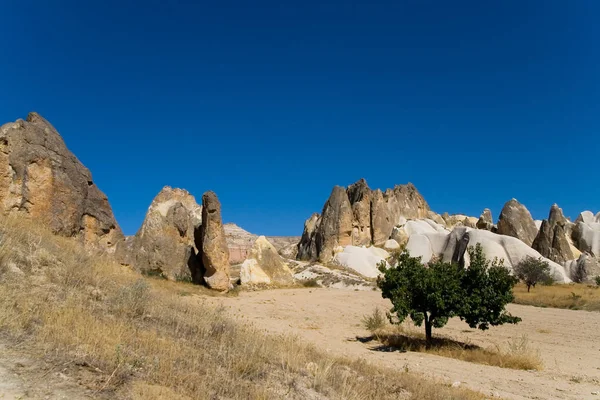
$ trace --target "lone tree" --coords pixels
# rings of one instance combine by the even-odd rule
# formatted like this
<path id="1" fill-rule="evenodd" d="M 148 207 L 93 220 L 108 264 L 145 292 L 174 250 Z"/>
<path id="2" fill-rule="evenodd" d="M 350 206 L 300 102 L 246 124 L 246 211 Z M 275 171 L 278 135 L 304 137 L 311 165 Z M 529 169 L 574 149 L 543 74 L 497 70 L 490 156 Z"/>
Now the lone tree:
<path id="1" fill-rule="evenodd" d="M 491 267 L 489 261 L 484 258 L 482 248 L 478 244 L 477 247 L 468 249 L 471 256 L 471 265 L 465 269 L 457 265 L 436 260 L 427 265 L 423 264 L 420 257 L 411 257 L 406 250 L 398 255 L 396 266 L 388 269 L 383 262 L 378 268 L 383 274 L 378 280 L 378 285 L 382 291 L 382 296 L 391 300 L 393 306 L 389 313 L 391 323 L 402 323 L 409 315 L 416 327 L 425 324 L 426 346 L 430 349 L 432 341 L 432 327 L 443 327 L 451 317 L 458 316 L 472 327 L 476 327 L 483 330 L 488 329 L 489 325 L 520 322 L 520 318 L 510 315 L 505 309 L 505 305 L 513 300 L 512 289 L 516 281 L 501 264 L 494 262 Z M 392 321 L 394 315 L 396 320 Z"/>
<path id="2" fill-rule="evenodd" d="M 400 324 L 409 315 L 415 325 L 420 326 L 425 322 L 426 342 L 429 349 L 432 337 L 432 327 L 440 328 L 446 324 L 449 318 L 456 315 L 457 307 L 461 299 L 460 276 L 460 269 L 451 264 L 438 261 L 431 263 L 426 268 L 422 263 L 420 257 L 410 257 L 407 251 L 400 253 L 396 267 L 386 269 L 384 264 L 379 266 L 380 271 L 384 273 L 383 279 L 378 279 L 378 285 L 382 290 L 383 297 L 392 300 L 393 307 L 390 311 L 395 314 Z"/>
<path id="3" fill-rule="evenodd" d="M 548 263 L 540 258 L 539 259 L 529 256 L 527 257 L 517 264 L 514 268 L 515 275 L 526 284 L 528 293 L 533 286 L 535 289 L 536 283 L 548 283 L 553 281 L 550 275 L 550 267 Z"/>

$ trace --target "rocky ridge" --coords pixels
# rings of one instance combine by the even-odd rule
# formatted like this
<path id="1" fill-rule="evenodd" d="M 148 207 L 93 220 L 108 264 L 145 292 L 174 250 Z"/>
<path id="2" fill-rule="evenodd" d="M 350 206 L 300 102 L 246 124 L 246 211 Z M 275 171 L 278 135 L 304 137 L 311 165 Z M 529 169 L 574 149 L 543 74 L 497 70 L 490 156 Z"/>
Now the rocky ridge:
<path id="1" fill-rule="evenodd" d="M 0 213 L 7 215 L 16 215 L 31 218 L 50 227 L 54 233 L 69 237 L 77 237 L 89 248 L 110 252 L 114 252 L 117 243 L 123 239 L 123 235 L 116 221 L 106 195 L 95 185 L 90 172 L 67 148 L 61 136 L 53 126 L 37 113 L 31 112 L 25 120 L 20 119 L 12 123 L 8 123 L 0 127 Z"/>
<path id="2" fill-rule="evenodd" d="M 329 198 L 325 204 L 321 215 L 313 214 L 305 223 L 304 229 L 301 240 L 298 246 L 298 260 L 319 260 L 323 262 L 331 261 L 334 257 L 336 247 L 341 246 L 382 245 L 389 239 L 393 229 L 402 219 L 412 219 L 424 218 L 430 210 L 426 201 L 412 184 L 399 185 L 385 191 L 370 189 L 365 180 L 361 179 L 346 189 L 339 186 L 334 187 Z"/>

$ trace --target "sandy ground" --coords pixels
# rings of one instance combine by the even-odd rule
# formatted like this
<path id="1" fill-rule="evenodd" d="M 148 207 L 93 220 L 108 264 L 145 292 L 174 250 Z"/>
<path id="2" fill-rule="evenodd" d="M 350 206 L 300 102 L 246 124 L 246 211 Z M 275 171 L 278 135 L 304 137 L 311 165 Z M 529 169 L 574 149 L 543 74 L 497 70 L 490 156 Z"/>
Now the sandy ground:
<path id="1" fill-rule="evenodd" d="M 363 358 L 375 364 L 397 369 L 417 372 L 452 383 L 457 382 L 492 397 L 500 397 L 508 399 L 600 399 L 600 313 L 510 305 L 510 311 L 524 320 L 520 324 L 494 327 L 487 331 L 472 330 L 461 320 L 451 320 L 447 326 L 433 332 L 462 341 L 486 347 L 496 345 L 504 346 L 508 341 L 518 339 L 526 335 L 531 346 L 540 351 L 544 364 L 543 371 L 526 371 L 487 366 L 443 357 L 419 353 L 382 352 L 374 350 L 377 344 L 359 342 L 355 338 L 367 336 L 368 332 L 361 326 L 362 315 L 371 314 L 377 305 L 385 311 L 390 307 L 389 301 L 381 298 L 380 291 L 356 291 L 333 289 L 284 289 L 252 292 L 242 292 L 239 297 L 221 298 L 197 298 L 192 301 L 208 301 L 225 306 L 237 318 L 271 332 L 296 334 L 301 338 L 335 354 Z"/>
<path id="2" fill-rule="evenodd" d="M 27 399 L 36 400 L 57 400 L 61 399 L 68 400 L 78 400 L 94 398 L 94 392 L 81 386 L 82 380 L 82 374 L 77 378 L 71 373 L 72 365 L 56 365 L 37 356 L 27 354 L 27 350 L 22 348 L 16 349 L 7 341 L 0 337 L 0 400 L 23 400 Z"/>

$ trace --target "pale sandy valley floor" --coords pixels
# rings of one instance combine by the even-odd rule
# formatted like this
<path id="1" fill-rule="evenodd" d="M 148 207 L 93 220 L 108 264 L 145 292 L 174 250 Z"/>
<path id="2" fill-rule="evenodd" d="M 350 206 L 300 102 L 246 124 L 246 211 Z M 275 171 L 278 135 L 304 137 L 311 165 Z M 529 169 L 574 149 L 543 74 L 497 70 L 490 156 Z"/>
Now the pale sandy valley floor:
<path id="1" fill-rule="evenodd" d="M 372 313 L 376 306 L 386 311 L 390 305 L 389 301 L 382 298 L 379 291 L 357 291 L 320 288 L 316 289 L 289 289 L 242 292 L 238 297 L 212 298 L 208 301 L 225 306 L 235 318 L 252 323 L 270 332 L 297 334 L 300 339 L 313 343 L 326 351 L 341 355 L 364 358 L 372 363 L 402 370 L 406 369 L 450 382 L 457 382 L 492 397 L 512 399 L 600 399 L 600 313 L 515 305 L 509 305 L 509 310 L 523 319 L 520 324 L 494 327 L 487 331 L 471 329 L 458 319 L 451 320 L 447 326 L 433 332 L 485 347 L 496 345 L 504 346 L 509 340 L 516 340 L 526 335 L 530 345 L 539 351 L 544 363 L 543 371 L 522 371 L 482 365 L 429 354 L 373 351 L 377 344 L 360 342 L 355 339 L 369 334 L 360 324 L 363 316 Z M 189 301 L 205 301 L 198 297 L 191 297 Z"/>

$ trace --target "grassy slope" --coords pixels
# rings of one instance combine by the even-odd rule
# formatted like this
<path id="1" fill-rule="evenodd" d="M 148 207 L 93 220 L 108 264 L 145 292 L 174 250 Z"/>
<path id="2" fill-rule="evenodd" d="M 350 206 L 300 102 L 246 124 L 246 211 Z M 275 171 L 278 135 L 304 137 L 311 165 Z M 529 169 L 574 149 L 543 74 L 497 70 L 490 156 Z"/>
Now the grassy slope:
<path id="1" fill-rule="evenodd" d="M 522 284 L 518 284 L 514 289 L 515 303 L 519 304 L 536 306 L 541 307 L 546 307 L 572 309 L 594 311 L 600 311 L 600 288 L 596 285 L 578 284 L 555 285 L 548 286 L 538 285 L 528 293 L 526 286 Z"/>
<path id="2" fill-rule="evenodd" d="M 202 289 L 191 285 L 170 283 L 143 277 L 103 257 L 90 257 L 72 240 L 56 237 L 38 227 L 23 220 L 13 218 L 0 221 L 0 331 L 16 343 L 26 343 L 29 349 L 52 359 L 57 363 L 91 367 L 100 378 L 91 383 L 98 398 L 164 399 L 203 399 L 207 398 L 254 399 L 287 398 L 294 399 L 398 399 L 480 399 L 479 394 L 441 384 L 413 374 L 377 368 L 363 361 L 338 358 L 321 352 L 293 337 L 269 335 L 253 327 L 238 323 L 220 309 L 206 305 L 199 307 L 186 302 L 184 296 L 202 294 Z"/>

